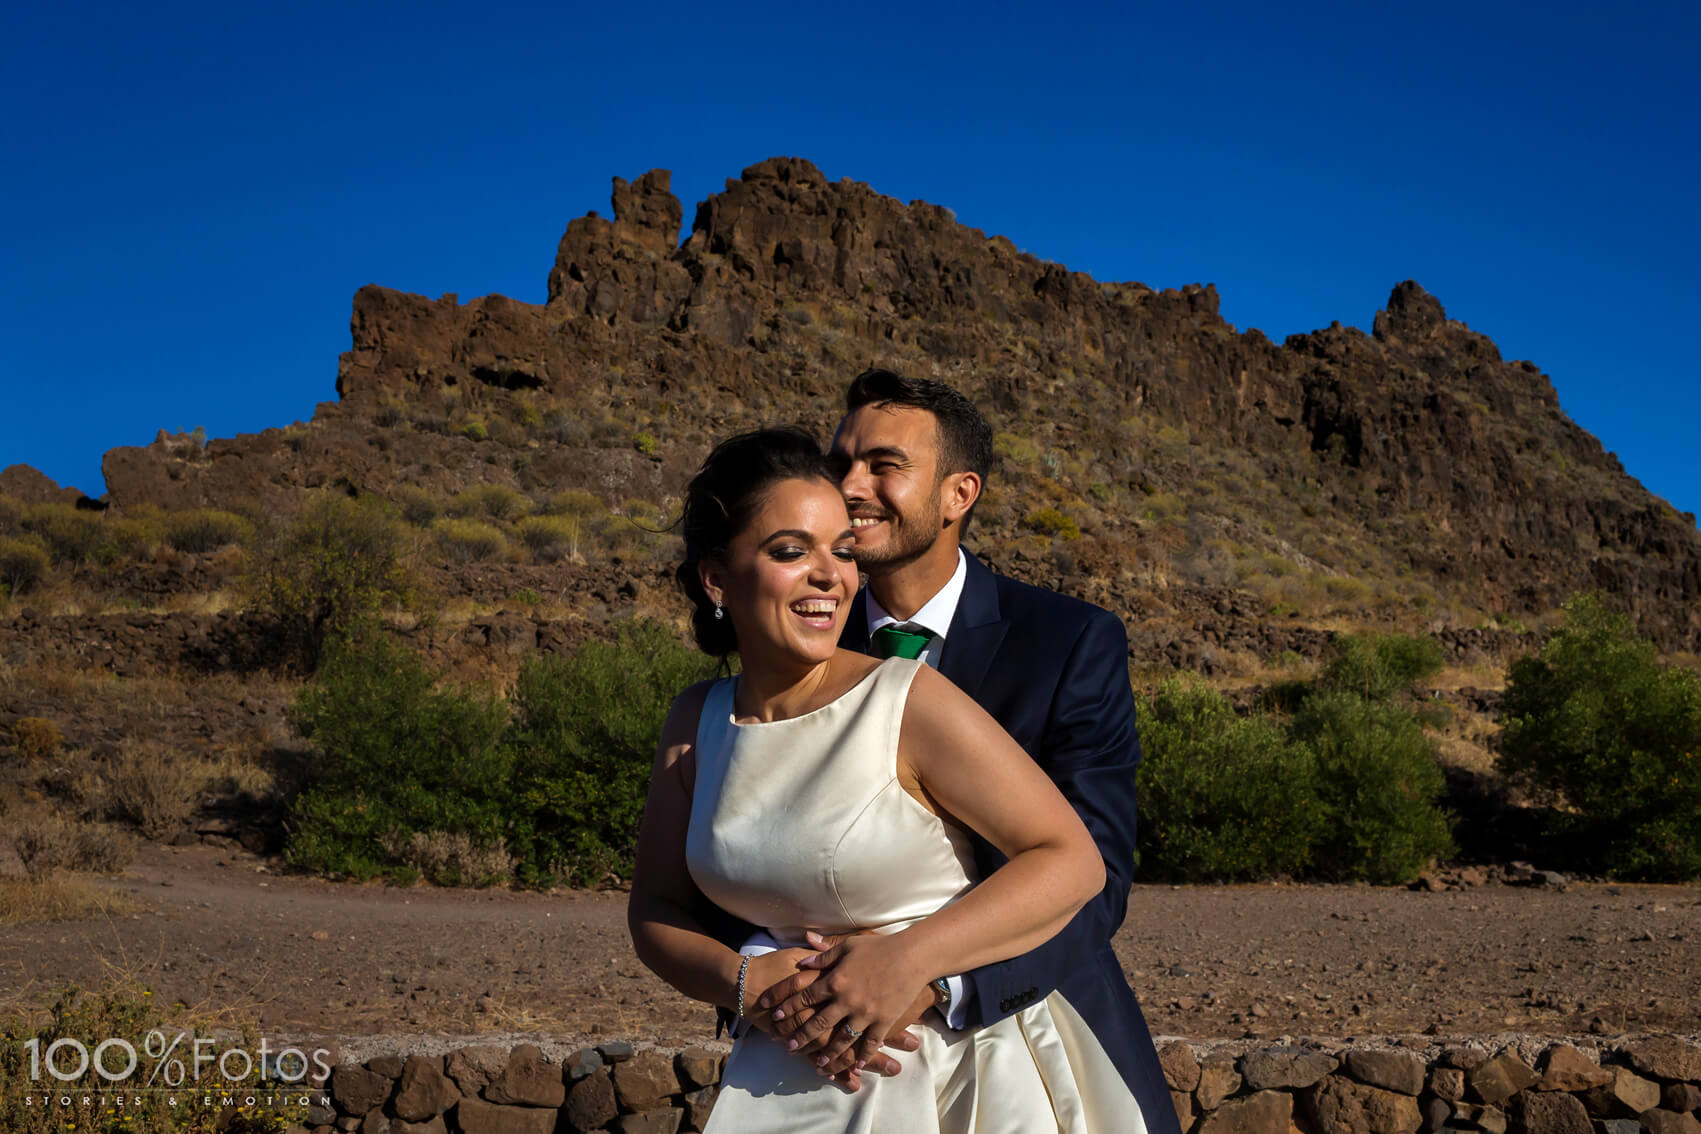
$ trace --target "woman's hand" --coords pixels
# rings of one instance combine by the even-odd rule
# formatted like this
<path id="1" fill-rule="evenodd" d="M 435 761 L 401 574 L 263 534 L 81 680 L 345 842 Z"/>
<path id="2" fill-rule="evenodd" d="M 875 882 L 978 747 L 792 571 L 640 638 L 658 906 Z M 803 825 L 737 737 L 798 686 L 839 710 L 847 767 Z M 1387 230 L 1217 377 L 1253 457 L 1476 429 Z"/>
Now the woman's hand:
<path id="1" fill-rule="evenodd" d="M 803 948 L 788 948 L 752 956 L 745 974 L 745 999 L 740 1016 L 754 1027 L 771 1035 L 775 1034 L 773 1014 L 758 1007 L 759 1000 L 767 990 L 791 978 L 807 976 L 812 984 L 820 973 L 798 971 L 798 961 L 816 955 L 816 950 Z"/>
<path id="2" fill-rule="evenodd" d="M 788 1049 L 813 1056 L 818 1067 L 829 1068 L 845 1053 L 855 1048 L 854 1068 L 860 1070 L 878 1051 L 888 1034 L 900 1031 L 908 1021 L 919 990 L 926 987 L 929 978 L 904 933 L 888 935 L 857 935 L 798 963 L 799 969 L 819 971 L 821 977 L 769 1013 L 776 1037 L 786 1039 Z"/>

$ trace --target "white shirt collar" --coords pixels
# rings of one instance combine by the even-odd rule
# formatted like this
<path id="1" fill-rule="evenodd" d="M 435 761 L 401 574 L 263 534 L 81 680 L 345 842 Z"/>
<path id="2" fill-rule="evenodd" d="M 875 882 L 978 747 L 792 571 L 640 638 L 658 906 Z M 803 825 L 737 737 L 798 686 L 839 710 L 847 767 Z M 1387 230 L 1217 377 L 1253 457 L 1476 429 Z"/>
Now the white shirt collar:
<path id="1" fill-rule="evenodd" d="M 965 585 L 966 577 L 966 556 L 959 545 L 957 567 L 946 584 L 909 619 L 901 620 L 890 615 L 881 606 L 870 588 L 867 595 L 866 610 L 869 636 L 883 626 L 897 624 L 918 625 L 931 632 L 936 639 L 943 639 L 947 634 Z"/>

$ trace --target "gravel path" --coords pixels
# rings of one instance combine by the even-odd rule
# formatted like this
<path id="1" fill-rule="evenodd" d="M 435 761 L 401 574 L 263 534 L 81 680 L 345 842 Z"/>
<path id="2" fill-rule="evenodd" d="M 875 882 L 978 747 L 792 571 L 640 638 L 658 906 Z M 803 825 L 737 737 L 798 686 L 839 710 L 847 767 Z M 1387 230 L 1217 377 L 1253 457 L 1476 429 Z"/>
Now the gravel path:
<path id="1" fill-rule="evenodd" d="M 279 873 L 277 865 L 239 852 L 196 846 L 147 848 L 117 886 L 146 903 L 144 912 L 120 919 L 10 927 L 0 939 L 0 1000 L 44 1002 L 66 981 L 89 985 L 112 973 L 132 973 L 165 1000 L 256 1019 L 269 1034 L 341 1036 L 545 1033 L 570 1046 L 589 1039 L 630 1038 L 670 1045 L 703 1041 L 712 1031 L 712 1013 L 665 987 L 638 964 L 625 935 L 623 894 L 472 892 L 343 883 Z M 1369 1035 L 1701 1031 L 1701 887 L 1575 884 L 1563 892 L 1489 885 L 1444 894 L 1352 886 L 1135 887 L 1116 947 L 1156 1033 L 1198 1039 Z"/>

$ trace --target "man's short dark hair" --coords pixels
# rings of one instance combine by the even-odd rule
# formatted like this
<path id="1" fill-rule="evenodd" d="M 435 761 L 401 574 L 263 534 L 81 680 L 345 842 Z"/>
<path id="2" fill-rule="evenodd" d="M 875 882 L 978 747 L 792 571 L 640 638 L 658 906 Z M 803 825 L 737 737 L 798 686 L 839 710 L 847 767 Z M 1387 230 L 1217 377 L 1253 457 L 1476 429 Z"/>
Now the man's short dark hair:
<path id="1" fill-rule="evenodd" d="M 953 387 L 935 380 L 911 378 L 889 369 L 871 368 L 858 375 L 846 390 L 846 413 L 871 405 L 878 407 L 890 405 L 924 410 L 935 416 L 940 438 L 940 475 L 969 471 L 977 473 L 984 490 L 993 456 L 992 430 L 972 401 Z M 960 531 L 967 532 L 973 507 L 963 518 Z"/>

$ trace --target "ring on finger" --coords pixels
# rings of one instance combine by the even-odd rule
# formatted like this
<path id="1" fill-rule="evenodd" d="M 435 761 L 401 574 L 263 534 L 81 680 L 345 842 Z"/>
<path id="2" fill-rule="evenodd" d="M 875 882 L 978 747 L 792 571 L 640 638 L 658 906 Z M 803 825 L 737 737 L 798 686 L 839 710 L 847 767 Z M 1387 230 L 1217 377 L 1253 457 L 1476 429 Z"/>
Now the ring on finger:
<path id="1" fill-rule="evenodd" d="M 848 1021 L 841 1025 L 841 1029 L 848 1038 L 855 1039 L 859 1037 L 863 1034 L 863 1030 L 852 1028 Z"/>

